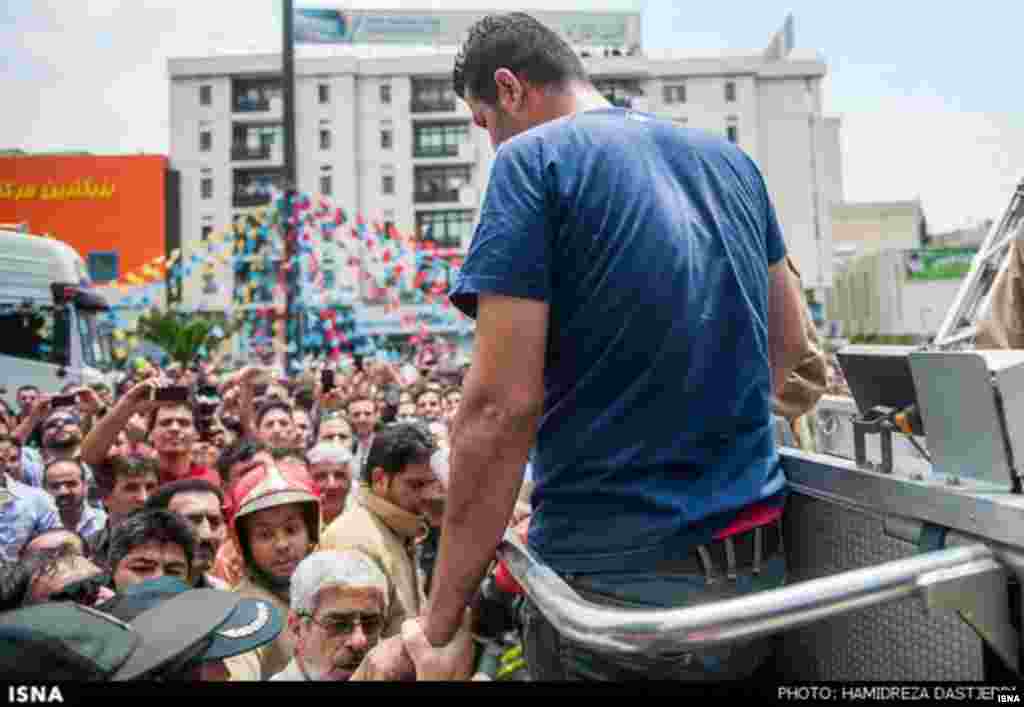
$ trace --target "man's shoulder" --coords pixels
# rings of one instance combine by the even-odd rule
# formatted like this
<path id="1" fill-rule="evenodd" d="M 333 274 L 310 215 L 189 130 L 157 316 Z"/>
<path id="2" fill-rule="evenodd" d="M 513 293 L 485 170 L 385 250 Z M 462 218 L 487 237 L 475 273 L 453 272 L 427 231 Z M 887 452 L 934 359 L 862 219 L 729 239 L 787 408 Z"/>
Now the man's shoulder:
<path id="1" fill-rule="evenodd" d="M 52 496 L 47 492 L 42 489 L 34 487 L 21 481 L 8 478 L 13 494 L 27 506 L 40 509 L 49 510 L 56 510 L 56 506 Z"/>
<path id="2" fill-rule="evenodd" d="M 382 522 L 360 504 L 356 503 L 352 508 L 346 510 L 325 529 L 320 545 L 323 550 L 335 550 L 354 549 L 363 551 L 372 556 L 378 556 L 383 550 L 385 540 Z"/>

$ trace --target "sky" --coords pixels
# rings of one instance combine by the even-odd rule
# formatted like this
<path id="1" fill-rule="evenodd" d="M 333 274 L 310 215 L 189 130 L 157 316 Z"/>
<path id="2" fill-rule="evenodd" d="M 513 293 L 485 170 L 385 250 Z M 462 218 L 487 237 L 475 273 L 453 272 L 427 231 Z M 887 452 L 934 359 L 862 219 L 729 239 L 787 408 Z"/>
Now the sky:
<path id="1" fill-rule="evenodd" d="M 931 230 L 939 232 L 1002 215 L 1017 182 L 1024 177 L 1024 93 L 1014 67 L 1020 27 L 1024 26 L 1024 3 L 1007 0 L 977 0 L 968 4 L 936 4 L 922 0 L 838 2 L 834 0 L 791 0 L 786 4 L 766 0 L 706 3 L 669 0 L 543 0 L 542 8 L 609 10 L 643 7 L 643 46 L 706 53 L 748 53 L 762 50 L 790 12 L 795 16 L 797 48 L 819 52 L 829 67 L 824 86 L 824 114 L 841 118 L 844 196 L 847 201 L 893 201 L 920 198 Z M 167 58 L 183 56 L 204 56 L 224 51 L 280 51 L 280 0 L 0 0 L 0 88 L 0 148 L 20 148 L 31 151 L 83 150 L 99 154 L 166 153 L 169 147 Z M 541 0 L 443 0 L 444 9 L 530 9 Z M 433 0 L 360 0 L 358 7 L 430 8 Z M 297 2 L 296 6 L 328 6 L 326 1 Z"/>

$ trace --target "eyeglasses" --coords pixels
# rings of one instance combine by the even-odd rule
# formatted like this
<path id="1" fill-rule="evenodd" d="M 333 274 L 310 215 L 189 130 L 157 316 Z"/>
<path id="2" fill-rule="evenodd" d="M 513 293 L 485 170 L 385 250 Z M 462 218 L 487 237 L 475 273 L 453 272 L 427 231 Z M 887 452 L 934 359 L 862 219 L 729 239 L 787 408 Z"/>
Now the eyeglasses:
<path id="1" fill-rule="evenodd" d="M 322 628 L 330 638 L 339 638 L 351 635 L 357 627 L 361 627 L 364 633 L 368 638 L 376 640 L 384 627 L 384 617 L 380 614 L 375 613 L 369 614 L 360 614 L 356 613 L 332 616 L 328 621 L 319 620 L 309 613 L 305 613 L 303 616 Z"/>

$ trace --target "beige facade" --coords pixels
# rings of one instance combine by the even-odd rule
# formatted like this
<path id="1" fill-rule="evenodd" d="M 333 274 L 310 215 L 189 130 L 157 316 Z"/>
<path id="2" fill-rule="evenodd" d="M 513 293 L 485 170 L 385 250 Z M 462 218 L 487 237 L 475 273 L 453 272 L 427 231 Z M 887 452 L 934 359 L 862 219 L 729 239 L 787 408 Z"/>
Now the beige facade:
<path id="1" fill-rule="evenodd" d="M 831 206 L 833 246 L 838 249 L 856 248 L 856 255 L 864 255 L 892 249 L 909 249 L 921 247 L 925 227 L 925 219 L 920 201 L 905 201 L 901 202 L 837 203 Z"/>

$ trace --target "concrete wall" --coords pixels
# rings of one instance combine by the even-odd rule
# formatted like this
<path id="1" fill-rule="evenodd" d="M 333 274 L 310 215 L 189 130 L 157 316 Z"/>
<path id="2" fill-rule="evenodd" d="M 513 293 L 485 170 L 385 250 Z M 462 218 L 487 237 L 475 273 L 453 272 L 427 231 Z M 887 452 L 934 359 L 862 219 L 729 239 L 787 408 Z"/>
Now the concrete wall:
<path id="1" fill-rule="evenodd" d="M 920 237 L 923 215 L 919 201 L 905 202 L 877 203 L 851 203 L 833 204 L 831 208 L 834 245 L 857 244 L 860 255 L 892 249 L 910 249 L 921 247 Z"/>

